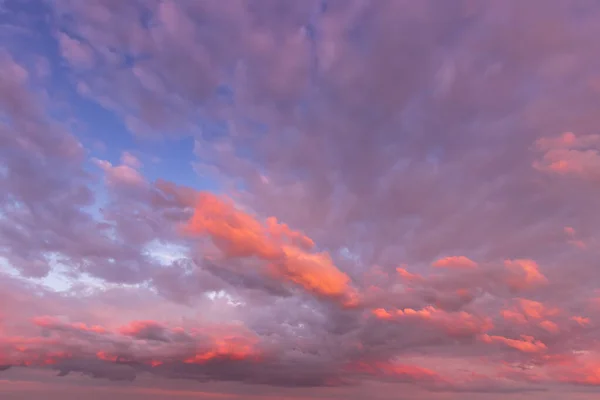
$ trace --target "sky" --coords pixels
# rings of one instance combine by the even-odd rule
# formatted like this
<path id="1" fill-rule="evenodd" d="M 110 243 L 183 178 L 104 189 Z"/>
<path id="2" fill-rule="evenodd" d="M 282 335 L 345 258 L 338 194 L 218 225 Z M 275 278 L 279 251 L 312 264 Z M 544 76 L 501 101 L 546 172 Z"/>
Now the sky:
<path id="1" fill-rule="evenodd" d="M 0 2 L 0 398 L 8 400 L 110 400 L 220 399 L 225 400 L 392 400 L 592 400 L 600 395 L 600 114 L 600 2 L 589 0 L 376 0 L 4 0 Z"/>

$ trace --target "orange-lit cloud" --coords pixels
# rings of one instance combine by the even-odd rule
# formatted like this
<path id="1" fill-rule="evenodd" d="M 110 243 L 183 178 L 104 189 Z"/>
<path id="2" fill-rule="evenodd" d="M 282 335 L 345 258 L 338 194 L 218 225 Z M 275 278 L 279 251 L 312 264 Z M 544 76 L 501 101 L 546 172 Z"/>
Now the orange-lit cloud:
<path id="1" fill-rule="evenodd" d="M 145 331 L 154 328 L 163 329 L 162 325 L 155 321 L 133 321 L 126 325 L 122 326 L 118 329 L 119 333 L 123 335 L 136 337 Z"/>
<path id="2" fill-rule="evenodd" d="M 556 308 L 550 308 L 546 307 L 543 303 L 527 299 L 521 298 L 516 300 L 517 304 L 517 308 L 527 317 L 533 319 L 539 319 L 544 318 L 550 316 L 555 316 L 559 314 L 560 310 Z"/>
<path id="3" fill-rule="evenodd" d="M 539 323 L 539 326 L 547 331 L 551 333 L 558 333 L 560 329 L 556 323 L 548 320 L 544 320 Z"/>
<path id="4" fill-rule="evenodd" d="M 571 132 L 567 132 L 558 137 L 552 138 L 545 138 L 539 139 L 536 143 L 537 149 L 543 152 L 542 158 L 533 164 L 534 168 L 545 172 L 562 175 L 574 175 L 591 178 L 599 176 L 600 172 L 600 135 L 576 135 Z"/>
<path id="5" fill-rule="evenodd" d="M 377 318 L 384 319 L 389 319 L 393 318 L 395 314 L 393 314 L 382 308 L 376 308 L 378 309 L 374 309 L 372 312 Z"/>
<path id="6" fill-rule="evenodd" d="M 502 310 L 501 313 L 502 316 L 505 320 L 510 321 L 514 323 L 523 324 L 527 323 L 527 320 L 525 316 L 521 312 L 513 310 L 508 309 L 506 310 Z"/>
<path id="7" fill-rule="evenodd" d="M 579 316 L 574 316 L 570 318 L 577 323 L 582 326 L 586 326 L 590 324 L 590 319 L 585 317 Z"/>
<path id="8" fill-rule="evenodd" d="M 13 336 L 0 338 L 0 365 L 31 366 L 55 365 L 65 360 L 73 358 L 94 358 L 111 363 L 128 362 L 137 362 L 155 367 L 167 363 L 178 362 L 200 364 L 215 360 L 224 360 L 237 361 L 251 359 L 256 361 L 260 359 L 261 353 L 258 349 L 258 338 L 251 332 L 240 326 L 207 327 L 201 330 L 194 329 L 187 331 L 180 327 L 171 328 L 155 321 L 134 321 L 111 332 L 105 328 L 77 323 L 65 323 L 53 317 L 39 317 L 34 319 L 34 324 L 50 331 L 43 337 L 34 336 L 30 337 Z M 79 332 L 96 334 L 97 339 L 92 336 L 79 336 Z"/>
<path id="9" fill-rule="evenodd" d="M 510 274 L 508 281 L 509 286 L 515 289 L 526 289 L 547 283 L 547 279 L 539 270 L 539 266 L 535 261 L 528 259 L 517 259 L 513 260 L 505 260 L 505 266 Z"/>
<path id="10" fill-rule="evenodd" d="M 223 398 L 306 398 L 523 399 L 591 397 L 592 391 L 567 384 L 600 384 L 600 294 L 597 270 L 600 238 L 600 130 L 596 110 L 600 104 L 600 53 L 594 50 L 600 31 L 600 1 L 463 1 L 440 5 L 430 1 L 277 1 L 179 1 L 37 1 L 43 9 L 0 0 L 5 44 L 0 52 L 0 394 L 8 379 L 38 379 L 48 386 L 71 386 L 92 399 L 96 390 L 127 398 L 126 389 L 147 385 L 147 398 L 170 397 L 153 389 L 186 386 L 191 390 L 182 397 L 203 397 L 192 390 L 200 385 L 222 392 Z M 138 378 L 131 386 L 117 383 Z"/>
<path id="11" fill-rule="evenodd" d="M 581 360 L 572 363 L 566 368 L 559 369 L 553 374 L 557 381 L 565 383 L 576 384 L 588 386 L 600 386 L 600 362 L 595 360 L 582 362 Z"/>
<path id="12" fill-rule="evenodd" d="M 456 336 L 469 335 L 484 332 L 494 327 L 490 319 L 486 317 L 479 317 L 464 311 L 454 312 L 450 313 L 432 306 L 428 306 L 418 310 L 410 308 L 387 310 L 383 308 L 373 309 L 372 313 L 376 318 L 387 320 L 398 320 L 405 319 L 410 320 L 415 319 L 430 322 L 442 329 L 448 334 L 452 336 Z"/>
<path id="13" fill-rule="evenodd" d="M 432 266 L 440 268 L 470 269 L 475 268 L 479 265 L 472 260 L 465 256 L 449 256 L 436 260 L 432 265 Z"/>
<path id="14" fill-rule="evenodd" d="M 344 297 L 347 304 L 352 305 L 358 300 L 356 292 L 351 288 L 349 277 L 335 266 L 329 254 L 325 252 L 317 253 L 309 253 L 299 248 L 290 246 L 283 246 L 282 250 L 284 254 L 283 266 L 276 263 L 271 264 L 273 274 L 286 278 L 296 283 L 313 292 L 328 296 Z"/>
<path id="15" fill-rule="evenodd" d="M 198 198 L 193 216 L 185 227 L 185 231 L 191 234 L 207 235 L 224 254 L 230 257 L 258 257 L 267 263 L 269 272 L 274 277 L 293 282 L 314 293 L 325 296 L 339 298 L 347 305 L 357 304 L 357 293 L 351 285 L 350 278 L 336 267 L 328 252 L 308 252 L 314 245 L 313 241 L 302 233 L 291 230 L 287 225 L 279 223 L 275 218 L 269 218 L 264 225 L 249 214 L 235 208 L 233 204 L 208 193 L 201 193 Z"/>
<path id="16" fill-rule="evenodd" d="M 256 338 L 241 336 L 226 336 L 224 337 L 214 338 L 209 351 L 197 352 L 191 357 L 185 358 L 184 363 L 203 363 L 213 359 L 218 359 L 241 360 L 249 358 L 258 358 L 261 354 L 255 349 L 256 342 Z"/>
<path id="17" fill-rule="evenodd" d="M 260 354 L 256 347 L 258 339 L 254 334 L 240 326 L 224 327 L 209 329 L 187 331 L 181 327 L 169 327 L 156 321 L 133 321 L 119 328 L 118 332 L 123 335 L 132 337 L 142 340 L 155 340 L 169 342 L 180 342 L 201 341 L 203 346 L 197 346 L 193 354 L 184 356 L 184 363 L 202 363 L 214 359 L 221 359 L 240 360 L 252 357 L 256 358 Z M 162 364 L 165 360 L 151 360 L 156 365 Z"/>
<path id="18" fill-rule="evenodd" d="M 414 274 L 412 273 L 403 268 L 398 267 L 396 270 L 398 274 L 403 280 L 411 282 L 415 282 L 422 281 L 423 279 L 422 275 Z"/>
<path id="19" fill-rule="evenodd" d="M 312 249 L 315 245 L 314 241 L 300 232 L 292 230 L 286 223 L 279 223 L 275 217 L 269 217 L 266 221 L 267 230 L 272 237 L 280 241 L 289 241 L 291 244 L 306 250 Z"/>
<path id="20" fill-rule="evenodd" d="M 71 357 L 71 353 L 65 348 L 59 348 L 60 342 L 54 338 L 12 336 L 14 337 L 4 337 L 0 339 L 0 365 L 6 365 L 29 366 L 39 366 L 52 365 L 56 364 L 60 361 Z"/>
<path id="21" fill-rule="evenodd" d="M 556 308 L 548 308 L 543 303 L 531 300 L 521 298 L 514 301 L 515 305 L 512 309 L 506 309 L 501 311 L 501 315 L 506 320 L 518 324 L 525 324 L 531 321 L 536 321 L 538 326 L 551 333 L 556 333 L 560 330 L 556 323 L 544 318 L 555 316 L 559 314 L 560 310 Z"/>
<path id="22" fill-rule="evenodd" d="M 525 353 L 537 353 L 542 352 L 547 350 L 547 346 L 542 342 L 530 336 L 526 335 L 521 335 L 521 339 L 512 339 L 501 336 L 490 335 L 486 334 L 482 334 L 480 337 L 481 340 L 486 343 L 501 343 L 507 346 L 515 349 Z"/>
<path id="23" fill-rule="evenodd" d="M 209 193 L 199 193 L 194 213 L 184 230 L 192 234 L 205 234 L 211 237 L 216 246 L 220 248 L 226 255 L 233 257 L 248 257 L 255 256 L 269 260 L 275 260 L 281 257 L 281 245 L 274 238 L 270 237 L 268 230 L 253 217 L 246 213 L 238 210 L 229 202 Z"/>
<path id="24" fill-rule="evenodd" d="M 98 333 L 102 334 L 108 332 L 104 327 L 97 325 L 89 325 L 82 323 L 66 323 L 57 318 L 52 317 L 48 316 L 41 316 L 33 319 L 33 321 L 37 326 L 49 328 L 65 327 L 80 331 Z"/>

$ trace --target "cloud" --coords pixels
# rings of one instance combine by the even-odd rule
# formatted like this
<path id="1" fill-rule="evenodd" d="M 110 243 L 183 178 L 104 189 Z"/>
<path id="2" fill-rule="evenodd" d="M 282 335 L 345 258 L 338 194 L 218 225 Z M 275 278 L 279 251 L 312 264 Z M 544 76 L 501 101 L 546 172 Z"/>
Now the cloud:
<path id="1" fill-rule="evenodd" d="M 234 326 L 228 327 L 215 327 L 212 331 L 207 326 L 187 332 L 181 327 L 169 328 L 155 321 L 134 321 L 113 331 L 103 327 L 96 326 L 90 327 L 82 323 L 62 323 L 57 318 L 38 317 L 33 320 L 46 334 L 31 337 L 5 336 L 0 340 L 2 351 L 2 364 L 16 366 L 50 366 L 61 371 L 62 376 L 72 371 L 82 372 L 91 376 L 119 380 L 133 380 L 138 372 L 159 367 L 163 373 L 169 373 L 167 365 L 219 363 L 240 361 L 252 358 L 258 359 L 260 352 L 255 348 L 256 340 L 252 335 Z"/>
<path id="2" fill-rule="evenodd" d="M 58 34 L 58 40 L 61 53 L 66 60 L 71 64 L 77 67 L 88 68 L 93 66 L 94 60 L 93 50 L 87 45 L 78 40 L 73 38 L 62 32 Z"/>
<path id="3" fill-rule="evenodd" d="M 420 320 L 442 329 L 450 336 L 468 336 L 487 331 L 494 327 L 489 319 L 484 317 L 478 317 L 463 311 L 455 313 L 448 313 L 430 306 L 423 309 L 417 310 L 409 308 L 388 311 L 384 309 L 377 309 L 373 310 L 373 314 L 378 318 L 388 320 L 401 319 L 410 319 Z"/>
<path id="4" fill-rule="evenodd" d="M 54 330 L 59 330 L 63 329 L 67 331 L 74 331 L 89 332 L 99 334 L 107 333 L 107 331 L 104 327 L 97 325 L 88 326 L 87 324 L 79 322 L 80 323 L 65 323 L 61 321 L 57 318 L 46 316 L 41 316 L 33 319 L 33 323 L 38 326 L 49 329 Z"/>
<path id="5" fill-rule="evenodd" d="M 122 164 L 126 165 L 137 170 L 141 168 L 142 164 L 140 160 L 132 154 L 128 152 L 123 152 L 121 159 Z"/>
<path id="6" fill-rule="evenodd" d="M 502 314 L 505 319 L 514 321 L 520 323 L 525 323 L 531 320 L 539 320 L 548 317 L 555 316 L 560 313 L 560 310 L 556 308 L 547 308 L 543 303 L 522 298 L 515 299 L 515 307 L 512 309 L 503 310 Z"/>
<path id="7" fill-rule="evenodd" d="M 420 275 L 411 273 L 405 269 L 403 268 L 398 267 L 397 269 L 396 267 L 396 271 L 402 279 L 409 281 L 419 281 L 423 279 Z"/>
<path id="8" fill-rule="evenodd" d="M 478 264 L 464 256 L 449 256 L 439 259 L 432 264 L 434 267 L 443 268 L 456 268 L 461 269 L 476 268 Z"/>
<path id="9" fill-rule="evenodd" d="M 560 329 L 559 330 L 559 326 L 555 323 L 551 321 L 547 320 L 545 320 L 541 322 L 538 325 L 547 331 L 551 333 L 558 333 Z"/>
<path id="10" fill-rule="evenodd" d="M 600 143 L 600 136 L 595 134 L 577 136 L 571 132 L 567 132 L 556 138 L 541 138 L 536 143 L 538 149 L 543 152 L 542 159 L 533 164 L 534 168 L 544 172 L 561 175 L 573 175 L 594 180 L 598 178 L 600 169 L 600 155 L 598 154 Z"/>
<path id="11" fill-rule="evenodd" d="M 512 339 L 501 336 L 489 335 L 485 334 L 481 336 L 481 340 L 486 343 L 501 343 L 511 348 L 527 353 L 533 353 L 542 352 L 547 350 L 547 346 L 542 342 L 530 336 L 525 335 L 521 335 L 521 339 Z"/>
<path id="12" fill-rule="evenodd" d="M 373 375 L 379 375 L 392 377 L 400 381 L 417 382 L 431 382 L 442 381 L 443 379 L 439 374 L 429 369 L 417 366 L 409 365 L 405 365 L 394 363 L 376 363 L 372 364 L 362 363 L 358 363 L 350 366 L 350 369 L 364 374 Z"/>
<path id="13" fill-rule="evenodd" d="M 129 157 L 124 157 L 122 165 L 114 166 L 109 162 L 104 160 L 92 160 L 105 172 L 106 176 L 107 184 L 116 186 L 120 185 L 127 186 L 142 186 L 146 184 L 145 180 L 137 170 L 135 161 L 133 167 L 131 164 L 133 160 Z"/>
<path id="14" fill-rule="evenodd" d="M 314 241 L 302 234 L 292 230 L 286 224 L 279 224 L 276 219 L 270 217 L 264 225 L 250 215 L 237 209 L 231 204 L 209 193 L 201 193 L 197 202 L 194 214 L 185 228 L 186 233 L 200 235 L 208 235 L 214 243 L 226 256 L 240 258 L 257 257 L 266 262 L 266 275 L 293 282 L 318 295 L 337 298 L 346 304 L 351 305 L 357 301 L 356 295 L 349 277 L 335 266 L 330 256 L 325 252 L 311 253 L 306 250 L 314 246 Z"/>
<path id="15" fill-rule="evenodd" d="M 579 324 L 583 326 L 587 325 L 590 323 L 590 319 L 585 317 L 577 316 L 573 316 L 571 319 Z"/>
<path id="16" fill-rule="evenodd" d="M 383 400 L 404 389 L 407 397 L 440 397 L 436 392 L 511 394 L 560 387 L 568 398 L 578 385 L 597 385 L 597 325 L 598 195 L 598 53 L 600 8 L 590 2 L 473 2 L 257 1 L 199 2 L 90 0 L 85 2 L 55 1 L 38 7 L 9 1 L 1 11 L 10 24 L 1 28 L 6 50 L 0 53 L 0 305 L 0 370 L 3 375 L 52 372 L 126 382 L 143 378 L 157 385 L 194 385 L 241 388 L 242 395 L 259 396 L 277 390 L 278 397 L 356 397 L 356 384 Z M 85 378 L 82 387 L 126 387 Z"/>
<path id="17" fill-rule="evenodd" d="M 505 260 L 505 266 L 511 275 L 509 278 L 509 285 L 517 289 L 525 289 L 547 283 L 547 278 L 539 271 L 539 267 L 535 261 L 526 259 L 518 259 L 514 260 Z"/>
<path id="18" fill-rule="evenodd" d="M 600 372 L 600 367 L 592 364 L 592 365 L 581 366 L 577 367 L 570 371 L 566 371 L 566 375 L 559 377 L 559 381 L 567 383 L 574 383 L 587 386 L 596 386 L 600 384 L 600 380 L 599 376 Z"/>
<path id="19" fill-rule="evenodd" d="M 170 330 L 159 323 L 155 321 L 133 321 L 128 325 L 124 326 L 119 329 L 120 334 L 140 339 L 169 342 L 172 341 L 172 336 L 176 335 L 186 339 L 185 331 L 181 328 L 175 328 Z"/>

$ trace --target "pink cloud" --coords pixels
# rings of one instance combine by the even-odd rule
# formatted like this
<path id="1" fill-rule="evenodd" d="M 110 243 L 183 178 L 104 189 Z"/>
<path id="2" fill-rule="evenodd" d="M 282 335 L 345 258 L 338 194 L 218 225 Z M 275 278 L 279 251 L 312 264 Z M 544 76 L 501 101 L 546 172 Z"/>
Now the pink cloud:
<path id="1" fill-rule="evenodd" d="M 600 175 L 600 136 L 595 134 L 578 136 L 570 132 L 568 132 L 557 138 L 543 138 L 538 140 L 536 144 L 539 150 L 544 152 L 541 160 L 537 161 L 533 164 L 534 168 L 544 172 L 562 175 L 573 175 L 593 179 L 597 179 Z"/>
<path id="2" fill-rule="evenodd" d="M 142 164 L 139 159 L 132 154 L 128 152 L 123 152 L 122 156 L 121 157 L 121 163 L 130 167 L 136 170 L 138 170 L 141 168 Z"/>
<path id="3" fill-rule="evenodd" d="M 546 307 L 543 303 L 531 300 L 521 298 L 517 300 L 517 306 L 523 313 L 527 317 L 533 319 L 540 319 L 549 316 L 554 316 L 558 314 L 560 310 L 556 308 L 550 308 Z"/>
<path id="4" fill-rule="evenodd" d="M 351 284 L 350 278 L 336 267 L 328 252 L 311 253 L 304 249 L 314 247 L 313 241 L 301 233 L 291 230 L 287 225 L 278 223 L 274 218 L 268 219 L 265 225 L 249 214 L 239 210 L 229 202 L 208 193 L 201 193 L 197 201 L 194 214 L 186 226 L 185 231 L 194 235 L 208 235 L 219 249 L 228 257 L 257 257 L 265 261 L 268 272 L 271 276 L 293 282 L 309 291 L 325 296 L 339 298 L 346 304 L 354 304 L 357 300 L 357 295 Z"/>
<path id="5" fill-rule="evenodd" d="M 277 2 L 139 2 L 89 1 L 48 2 L 39 12 L 11 1 L 1 12 L 11 24 L 0 62 L 0 375 L 4 382 L 26 375 L 45 382 L 75 381 L 82 397 L 151 383 L 152 388 L 200 385 L 232 393 L 230 397 L 358 398 L 366 394 L 384 400 L 401 392 L 410 398 L 505 397 L 560 387 L 562 397 L 576 396 L 573 385 L 598 385 L 596 308 L 590 306 L 597 284 L 599 136 L 595 131 L 599 101 L 596 40 L 600 35 L 600 8 L 590 2 L 581 8 L 555 0 L 519 3 L 518 12 L 506 2 L 438 6 L 423 2 Z M 85 144 L 104 143 L 103 159 L 89 159 Z M 170 396 L 167 388 L 155 395 L 148 390 L 135 396 Z M 142 168 L 141 158 L 162 161 Z"/>
<path id="6" fill-rule="evenodd" d="M 477 263 L 464 256 L 450 256 L 439 259 L 432 264 L 434 267 L 443 268 L 447 268 L 468 269 L 475 268 L 479 265 Z"/>
<path id="7" fill-rule="evenodd" d="M 349 365 L 348 369 L 355 372 L 372 375 L 381 375 L 414 382 L 428 382 L 443 381 L 443 378 L 437 373 L 432 370 L 423 367 L 412 365 L 407 365 L 396 363 L 382 363 L 384 362 L 373 363 L 359 362 L 354 364 Z"/>
<path id="8" fill-rule="evenodd" d="M 539 326 L 551 333 L 558 333 L 560 330 L 559 326 L 554 322 L 548 320 L 544 320 L 539 323 Z"/>
<path id="9" fill-rule="evenodd" d="M 525 353 L 534 353 L 543 352 L 547 350 L 547 346 L 542 342 L 530 336 L 526 335 L 521 335 L 521 339 L 512 339 L 501 336 L 484 334 L 479 337 L 485 343 L 499 343 L 503 344 L 508 347 L 512 348 Z"/>
<path id="10" fill-rule="evenodd" d="M 59 368 L 77 360 L 99 360 L 110 363 L 137 362 L 154 367 L 179 362 L 190 364 L 203 364 L 217 360 L 226 360 L 232 362 L 251 359 L 256 363 L 260 358 L 260 352 L 256 347 L 258 339 L 248 331 L 236 326 L 224 327 L 206 327 L 187 331 L 179 327 L 170 328 L 163 324 L 153 321 L 134 321 L 113 331 L 99 326 L 91 326 L 81 323 L 65 323 L 56 318 L 45 316 L 34 318 L 34 324 L 48 332 L 43 336 L 4 336 L 0 338 L 0 364 L 18 366 L 45 366 L 52 365 Z"/>
<path id="11" fill-rule="evenodd" d="M 372 312 L 377 318 L 387 320 L 394 320 L 421 321 L 434 327 L 441 329 L 450 336 L 468 336 L 487 331 L 493 328 L 493 324 L 489 318 L 476 316 L 467 312 L 463 311 L 451 313 L 438 309 L 432 306 L 428 306 L 424 308 L 416 310 L 411 308 L 388 310 L 382 308 L 374 309 Z"/>
<path id="12" fill-rule="evenodd" d="M 546 331 L 554 334 L 558 333 L 560 329 L 557 323 L 546 318 L 551 317 L 555 317 L 560 314 L 560 310 L 556 308 L 551 308 L 544 305 L 543 303 L 521 298 L 514 301 L 515 305 L 512 309 L 506 309 L 501 311 L 502 317 L 506 320 L 520 325 L 524 325 L 534 323 Z"/>
<path id="13" fill-rule="evenodd" d="M 94 161 L 97 166 L 104 170 L 106 177 L 106 181 L 108 185 L 117 186 L 128 186 L 133 187 L 146 185 L 146 180 L 136 169 L 129 165 L 125 164 L 114 166 L 109 161 L 95 159 Z"/>
<path id="14" fill-rule="evenodd" d="M 508 279 L 508 284 L 515 289 L 525 289 L 545 284 L 549 281 L 547 279 L 539 270 L 539 266 L 535 261 L 528 259 L 518 259 L 514 260 L 505 260 L 505 266 L 511 275 Z"/>
<path id="15" fill-rule="evenodd" d="M 401 278 L 406 281 L 411 282 L 418 282 L 424 279 L 423 278 L 423 277 L 417 274 L 414 274 L 410 272 L 403 268 L 398 267 L 397 269 L 396 267 L 396 271 Z"/>
<path id="16" fill-rule="evenodd" d="M 92 66 L 94 61 L 94 57 L 93 50 L 86 44 L 76 39 L 75 39 L 64 33 L 59 33 L 58 37 L 61 52 L 64 58 L 68 60 L 73 66 L 80 68 L 88 68 Z"/>
<path id="17" fill-rule="evenodd" d="M 524 324 L 527 323 L 527 319 L 525 315 L 524 315 L 520 312 L 512 310 L 502 310 L 501 313 L 502 317 L 507 320 L 516 323 L 520 324 Z"/>
<path id="18" fill-rule="evenodd" d="M 40 317 L 36 317 L 32 320 L 34 324 L 43 328 L 56 329 L 69 329 L 78 330 L 84 332 L 91 332 L 101 334 L 109 332 L 103 327 L 98 325 L 89 325 L 80 322 L 76 323 L 66 323 L 57 318 L 48 316 L 42 316 Z"/>
<path id="19" fill-rule="evenodd" d="M 577 323 L 582 326 L 586 326 L 590 324 L 590 319 L 585 317 L 579 316 L 574 316 L 570 318 Z"/>

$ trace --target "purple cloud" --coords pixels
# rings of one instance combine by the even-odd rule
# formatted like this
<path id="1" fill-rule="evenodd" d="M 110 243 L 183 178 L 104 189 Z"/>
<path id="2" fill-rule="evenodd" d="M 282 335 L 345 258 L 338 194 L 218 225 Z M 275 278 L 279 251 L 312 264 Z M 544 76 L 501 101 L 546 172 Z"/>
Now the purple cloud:
<path id="1" fill-rule="evenodd" d="M 465 392 L 479 396 L 584 398 L 600 385 L 598 244 L 599 140 L 596 114 L 600 90 L 596 38 L 600 32 L 600 7 L 588 1 L 419 2 L 397 1 L 166 1 L 60 1 L 27 5 L 9 1 L 0 7 L 0 36 L 6 48 L 0 54 L 0 305 L 0 382 L 0 397 L 48 389 L 48 395 L 66 399 L 65 388 L 115 398 L 120 394 L 156 398 L 193 395 L 226 398 L 361 398 L 390 399 L 400 390 L 418 399 L 463 398 Z"/>

